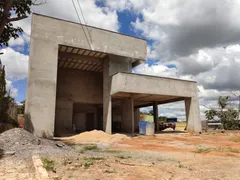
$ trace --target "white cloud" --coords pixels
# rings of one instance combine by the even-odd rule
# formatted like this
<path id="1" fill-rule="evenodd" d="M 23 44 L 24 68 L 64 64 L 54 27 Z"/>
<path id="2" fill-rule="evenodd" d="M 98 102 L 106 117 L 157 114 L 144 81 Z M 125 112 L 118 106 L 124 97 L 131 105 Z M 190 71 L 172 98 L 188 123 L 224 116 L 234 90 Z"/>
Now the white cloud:
<path id="1" fill-rule="evenodd" d="M 118 31 L 119 26 L 118 22 L 118 18 L 116 10 L 113 10 L 109 8 L 103 7 L 99 7 L 96 5 L 94 0 L 82 0 L 80 1 L 79 1 L 87 24 L 93 26 L 110 30 L 117 31 Z M 64 0 L 46 0 L 48 1 L 44 4 L 39 6 L 33 6 L 33 12 L 53 17 L 71 21 L 75 22 L 79 22 L 78 18 L 73 5 L 72 1 Z M 31 15 L 29 18 L 19 21 L 18 21 L 13 24 L 22 27 L 25 33 L 29 36 L 31 33 Z M 77 0 L 74 0 L 76 6 L 82 22 L 83 22 L 83 17 L 81 13 L 80 9 L 78 5 Z"/>
<path id="2" fill-rule="evenodd" d="M 10 96 L 12 97 L 16 97 L 18 92 L 18 90 L 14 87 L 13 86 L 12 81 L 6 80 L 6 89 L 8 94 L 10 91 Z"/>
<path id="3" fill-rule="evenodd" d="M 11 80 L 19 80 L 27 78 L 28 72 L 28 56 L 15 51 L 11 48 L 7 48 L 1 51 L 5 52 L 3 53 L 5 54 L 1 55 L 2 64 L 5 65 L 6 69 L 6 79 Z"/>
<path id="4" fill-rule="evenodd" d="M 146 64 L 142 64 L 136 67 L 133 71 L 134 73 L 141 74 L 153 75 L 167 77 L 177 77 L 178 70 L 177 69 L 173 67 L 174 68 L 170 68 L 165 65 L 158 63 L 160 64 L 156 64 L 149 66 L 151 65 Z"/>
<path id="5" fill-rule="evenodd" d="M 184 0 L 186 1 L 179 0 L 161 1 L 163 0 L 153 1 L 148 1 L 146 0 L 140 12 L 142 16 L 142 20 L 138 19 L 133 23 L 134 28 L 141 31 L 145 37 L 150 38 L 158 42 L 157 50 L 160 58 L 171 59 L 180 56 L 187 56 L 200 50 L 198 49 L 219 47 L 225 45 L 236 44 L 240 39 L 239 33 L 240 27 L 240 20 L 235 17 L 240 17 L 240 4 L 238 0 L 222 0 L 221 3 L 217 1 L 201 0 Z M 137 5 L 132 2 L 133 9 Z"/>

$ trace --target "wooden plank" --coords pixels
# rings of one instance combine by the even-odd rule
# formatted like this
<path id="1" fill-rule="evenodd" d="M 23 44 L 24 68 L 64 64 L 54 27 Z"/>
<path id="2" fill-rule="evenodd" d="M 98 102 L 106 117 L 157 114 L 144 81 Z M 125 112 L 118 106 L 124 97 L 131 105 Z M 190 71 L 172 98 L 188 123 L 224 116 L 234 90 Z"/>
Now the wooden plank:
<path id="1" fill-rule="evenodd" d="M 97 64 L 98 65 L 102 65 L 102 61 L 100 59 L 93 57 L 80 55 L 76 54 L 68 53 L 64 52 L 63 54 L 63 52 L 59 52 L 59 57 L 64 58 L 68 58 L 77 59 L 79 63 L 79 60 L 84 60 L 89 62 L 93 62 Z"/>
<path id="2" fill-rule="evenodd" d="M 63 67 L 66 68 L 68 68 L 69 62 L 67 61 L 64 65 Z"/>
<path id="3" fill-rule="evenodd" d="M 107 55 L 104 53 L 103 53 L 99 56 L 99 58 L 103 58 Z"/>
<path id="4" fill-rule="evenodd" d="M 77 69 L 83 70 L 82 69 L 85 65 L 87 63 L 80 63 L 79 67 Z"/>
<path id="5" fill-rule="evenodd" d="M 89 65 L 89 67 L 85 70 L 89 71 L 95 66 L 93 65 Z"/>
<path id="6" fill-rule="evenodd" d="M 66 46 L 61 45 L 60 51 L 65 52 L 67 48 Z"/>
<path id="7" fill-rule="evenodd" d="M 69 68 L 74 68 L 72 67 L 76 64 L 72 62 L 71 62 L 69 66 Z"/>
<path id="8" fill-rule="evenodd" d="M 96 71 L 97 68 L 99 68 L 99 66 L 94 66 L 92 70 L 92 71 Z"/>
<path id="9" fill-rule="evenodd" d="M 90 53 L 89 56 L 93 56 L 97 53 L 94 51 Z"/>
<path id="10" fill-rule="evenodd" d="M 94 55 L 94 57 L 98 57 L 103 53 L 98 52 Z"/>
<path id="11" fill-rule="evenodd" d="M 77 53 L 79 50 L 79 48 L 74 48 L 74 49 L 72 53 L 77 54 Z"/>
<path id="12" fill-rule="evenodd" d="M 82 70 L 86 70 L 90 65 L 89 64 L 85 64 L 83 68 L 82 69 Z"/>
<path id="13" fill-rule="evenodd" d="M 77 53 L 80 54 L 81 54 L 81 55 L 86 51 L 82 49 Z"/>
<path id="14" fill-rule="evenodd" d="M 73 69 L 77 69 L 77 66 L 78 68 L 80 64 L 79 63 L 75 63 L 75 66 L 74 64 Z"/>
<path id="15" fill-rule="evenodd" d="M 87 56 L 92 52 L 87 50 L 86 50 L 84 54 L 83 55 Z"/>

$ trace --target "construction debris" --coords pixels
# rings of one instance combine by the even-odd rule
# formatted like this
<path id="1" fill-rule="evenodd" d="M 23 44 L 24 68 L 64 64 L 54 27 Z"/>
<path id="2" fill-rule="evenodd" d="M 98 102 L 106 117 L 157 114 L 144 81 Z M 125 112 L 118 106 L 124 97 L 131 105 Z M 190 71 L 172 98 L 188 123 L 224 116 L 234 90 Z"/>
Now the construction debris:
<path id="1" fill-rule="evenodd" d="M 6 156 L 11 154 L 11 157 L 14 157 L 19 160 L 31 159 L 32 155 L 56 155 L 70 153 L 74 153 L 71 147 L 68 146 L 61 142 L 58 142 L 50 140 L 39 138 L 21 128 L 15 128 L 4 132 L 0 134 L 0 150 L 3 151 L 3 155 Z M 8 153 L 11 152 L 13 153 Z"/>

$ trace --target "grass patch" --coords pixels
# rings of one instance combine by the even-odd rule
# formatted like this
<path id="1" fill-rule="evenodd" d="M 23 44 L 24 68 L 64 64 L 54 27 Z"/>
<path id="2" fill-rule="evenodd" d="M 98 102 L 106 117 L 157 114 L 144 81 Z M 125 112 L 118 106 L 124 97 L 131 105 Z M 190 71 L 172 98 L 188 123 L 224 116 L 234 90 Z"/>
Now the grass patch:
<path id="1" fill-rule="evenodd" d="M 207 153 L 211 151 L 211 148 L 201 147 L 197 147 L 197 150 L 194 152 L 199 153 Z"/>
<path id="2" fill-rule="evenodd" d="M 105 160 L 103 159 L 105 158 L 99 157 L 85 157 L 83 160 L 83 166 L 86 168 L 88 168 L 93 165 L 95 161 Z"/>
<path id="3" fill-rule="evenodd" d="M 221 147 L 211 148 L 201 147 L 197 147 L 197 150 L 194 152 L 199 153 L 208 153 L 212 151 L 223 152 L 239 153 L 240 153 L 240 150 L 239 149 L 235 149 L 230 147 Z"/>
<path id="4" fill-rule="evenodd" d="M 121 151 L 117 150 L 106 150 L 102 152 L 111 153 L 121 153 Z"/>
<path id="5" fill-rule="evenodd" d="M 231 139 L 233 140 L 231 141 L 236 142 L 240 142 L 240 137 L 236 137 Z"/>
<path id="6" fill-rule="evenodd" d="M 85 157 L 84 160 L 89 161 L 95 161 L 104 160 L 104 158 L 102 157 Z"/>
<path id="7" fill-rule="evenodd" d="M 132 157 L 130 156 L 126 156 L 120 155 L 115 157 L 118 157 L 116 158 L 123 159 L 130 159 Z"/>
<path id="8" fill-rule="evenodd" d="M 185 168 L 183 164 L 179 161 L 178 162 L 178 167 L 181 168 Z"/>
<path id="9" fill-rule="evenodd" d="M 73 148 L 81 153 L 83 153 L 87 151 L 98 151 L 99 150 L 97 146 L 98 145 L 84 145 L 86 146 L 80 145 L 76 145 L 74 146 L 73 147 Z"/>
<path id="10" fill-rule="evenodd" d="M 90 151 L 98 149 L 97 146 L 98 145 L 86 145 L 88 146 L 84 146 L 83 149 L 85 151 Z"/>
<path id="11" fill-rule="evenodd" d="M 83 163 L 83 164 L 86 169 L 93 165 L 95 163 L 92 161 L 87 161 Z"/>
<path id="12" fill-rule="evenodd" d="M 47 158 L 42 158 L 41 161 L 42 159 L 43 167 L 48 171 L 55 171 L 54 165 L 54 161 Z"/>
<path id="13" fill-rule="evenodd" d="M 219 147 L 214 149 L 215 151 L 226 152 L 239 153 L 240 153 L 240 150 L 239 149 L 235 149 L 230 147 Z"/>
<path id="14" fill-rule="evenodd" d="M 105 169 L 104 173 L 116 173 L 114 171 L 106 170 Z"/>

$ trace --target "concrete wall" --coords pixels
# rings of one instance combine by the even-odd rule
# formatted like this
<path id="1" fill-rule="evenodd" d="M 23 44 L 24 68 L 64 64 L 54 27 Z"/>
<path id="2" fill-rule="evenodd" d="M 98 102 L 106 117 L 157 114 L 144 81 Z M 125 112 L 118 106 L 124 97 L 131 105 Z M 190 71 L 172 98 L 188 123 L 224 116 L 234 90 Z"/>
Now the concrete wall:
<path id="1" fill-rule="evenodd" d="M 131 73 L 132 71 L 132 62 L 127 58 L 117 56 L 113 55 L 109 55 L 109 75 L 111 76 L 116 73 L 121 72 L 126 72 Z"/>
<path id="2" fill-rule="evenodd" d="M 87 113 L 92 113 L 94 114 L 93 127 L 95 129 L 97 129 L 97 107 L 95 105 L 89 104 L 74 104 L 73 117 L 73 123 L 78 131 L 82 132 L 86 131 L 86 121 L 88 120 L 87 117 Z"/>
<path id="3" fill-rule="evenodd" d="M 57 135 L 73 133 L 72 128 L 73 124 L 72 123 L 73 119 L 71 118 L 79 119 L 73 112 L 73 103 L 79 103 L 82 104 L 78 106 L 75 113 L 94 112 L 96 116 L 96 110 L 93 111 L 90 106 L 82 103 L 93 104 L 102 104 L 102 96 L 103 92 L 102 75 L 101 73 L 86 72 L 77 70 L 65 69 L 58 69 L 57 92 L 56 116 L 55 121 L 55 134 Z M 96 117 L 95 120 L 96 122 Z"/>
<path id="4" fill-rule="evenodd" d="M 90 47 L 87 40 L 84 34 L 82 26 L 79 24 L 74 23 L 61 20 L 43 16 L 35 14 L 33 14 L 32 19 L 32 24 L 34 31 L 32 32 L 32 36 L 45 40 L 55 42 L 55 44 L 60 44 L 72 46 L 87 49 L 94 50 L 102 52 L 121 56 L 144 60 L 146 59 L 147 51 L 146 46 L 147 44 L 145 40 L 136 38 L 105 30 L 92 27 L 87 27 L 91 35 L 92 42 Z"/>
<path id="5" fill-rule="evenodd" d="M 102 104 L 103 100 L 103 80 L 102 73 L 98 73 L 82 71 L 78 70 L 64 69 L 61 68 L 58 70 L 57 99 L 62 100 L 68 100 L 74 102 L 82 103 L 97 104 Z"/>
<path id="6" fill-rule="evenodd" d="M 59 136 L 68 134 L 72 134 L 73 132 L 72 124 L 73 110 L 73 102 L 68 100 L 58 100 L 57 98 L 56 105 L 55 123 L 54 135 L 57 136 Z"/>

